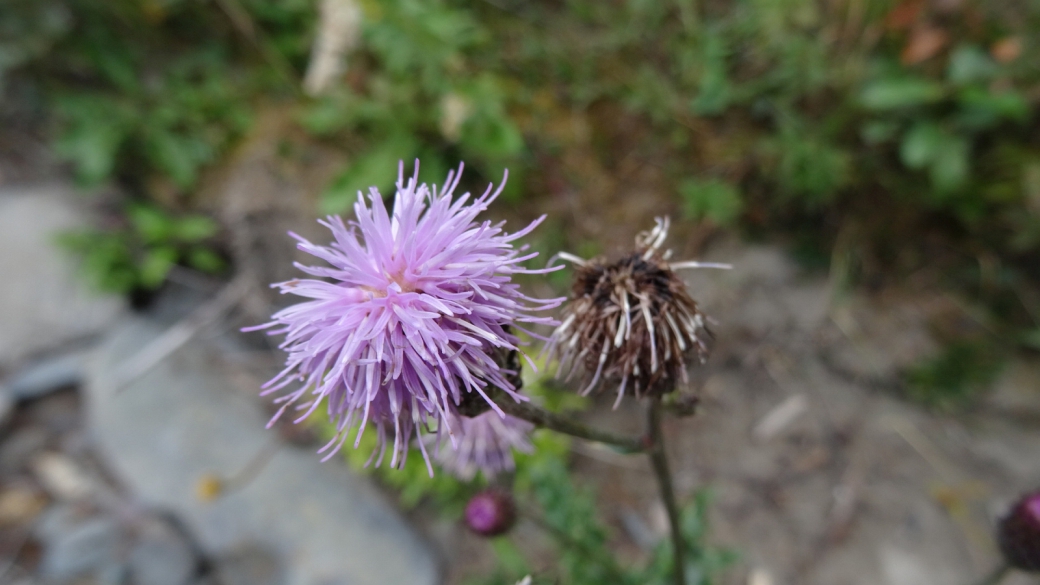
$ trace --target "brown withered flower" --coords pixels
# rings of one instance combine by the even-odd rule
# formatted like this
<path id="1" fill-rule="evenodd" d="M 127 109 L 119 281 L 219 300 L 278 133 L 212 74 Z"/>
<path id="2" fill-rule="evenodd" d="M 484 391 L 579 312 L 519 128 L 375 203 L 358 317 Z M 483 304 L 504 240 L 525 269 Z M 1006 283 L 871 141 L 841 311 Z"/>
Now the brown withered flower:
<path id="1" fill-rule="evenodd" d="M 635 250 L 616 261 L 608 262 L 601 258 L 586 260 L 564 252 L 557 256 L 576 265 L 572 297 L 565 307 L 563 321 L 551 336 L 547 349 L 570 379 L 579 363 L 585 367 L 587 377 L 581 394 L 585 395 L 603 381 L 618 382 L 617 408 L 628 387 L 636 397 L 648 396 L 657 397 L 673 391 L 678 382 L 687 382 L 686 366 L 695 359 L 702 364 L 707 358 L 711 334 L 706 325 L 707 318 L 699 309 L 676 270 L 690 268 L 730 268 L 729 265 L 689 261 L 670 262 L 671 251 L 660 249 L 668 233 L 669 219 L 659 217 L 654 228 L 637 236 Z"/>

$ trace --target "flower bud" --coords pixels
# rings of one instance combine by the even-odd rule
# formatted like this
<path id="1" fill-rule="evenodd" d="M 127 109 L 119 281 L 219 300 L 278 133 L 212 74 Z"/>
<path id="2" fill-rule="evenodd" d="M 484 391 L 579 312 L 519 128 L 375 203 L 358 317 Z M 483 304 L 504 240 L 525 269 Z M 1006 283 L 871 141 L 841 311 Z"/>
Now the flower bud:
<path id="1" fill-rule="evenodd" d="M 1025 571 L 1040 572 L 1040 490 L 1025 496 L 1018 501 L 1007 515 L 999 523 L 997 535 L 998 545 L 1009 566 Z"/>
<path id="2" fill-rule="evenodd" d="M 516 518 L 516 507 L 510 495 L 497 490 L 485 490 L 472 497 L 465 508 L 465 520 L 468 527 L 474 532 L 482 536 L 489 537 L 498 536 L 508 531 L 514 525 Z"/>

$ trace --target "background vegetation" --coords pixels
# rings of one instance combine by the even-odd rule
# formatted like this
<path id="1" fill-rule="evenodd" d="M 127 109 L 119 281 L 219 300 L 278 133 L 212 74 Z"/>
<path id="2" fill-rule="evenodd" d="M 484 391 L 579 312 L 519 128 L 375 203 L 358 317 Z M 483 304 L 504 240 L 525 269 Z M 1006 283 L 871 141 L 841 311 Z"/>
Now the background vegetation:
<path id="1" fill-rule="evenodd" d="M 961 405 L 998 370 L 1003 355 L 1040 348 L 1040 4 L 1025 0 L 363 0 L 360 41 L 344 73 L 318 98 L 299 90 L 318 24 L 317 0 L 7 0 L 0 14 L 0 116 L 30 118 L 82 185 L 117 184 L 122 194 L 105 226 L 65 237 L 64 244 L 83 256 L 88 276 L 102 288 L 134 294 L 160 287 L 175 264 L 217 274 L 230 269 L 218 223 L 201 212 L 200 186 L 249 133 L 262 107 L 291 110 L 296 130 L 342 155 L 346 162 L 321 193 L 321 208 L 332 213 L 346 210 L 358 188 L 386 184 L 400 159 L 422 158 L 425 178 L 435 181 L 461 158 L 482 179 L 498 180 L 505 166 L 512 172 L 507 198 L 514 202 L 535 202 L 590 180 L 588 166 L 614 170 L 633 160 L 656 168 L 661 189 L 684 220 L 737 229 L 747 238 L 781 238 L 810 267 L 829 271 L 838 289 L 876 289 L 898 280 L 953 293 L 969 302 L 974 324 L 943 329 L 948 350 L 907 374 L 907 396 L 938 406 Z M 552 502 L 572 497 L 569 485 L 540 480 L 556 473 L 552 448 L 524 470 L 530 493 L 552 514 Z M 559 225 L 541 246 L 582 248 Z"/>

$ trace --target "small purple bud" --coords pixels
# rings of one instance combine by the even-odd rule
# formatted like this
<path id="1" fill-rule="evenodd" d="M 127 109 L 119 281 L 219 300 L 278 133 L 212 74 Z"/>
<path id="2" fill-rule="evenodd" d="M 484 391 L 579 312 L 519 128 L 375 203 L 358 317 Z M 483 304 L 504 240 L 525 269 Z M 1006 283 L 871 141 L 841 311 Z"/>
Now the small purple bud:
<path id="1" fill-rule="evenodd" d="M 508 531 L 516 521 L 516 508 L 511 496 L 503 492 L 495 490 L 485 490 L 472 497 L 465 508 L 465 518 L 467 526 L 476 533 L 482 536 L 489 537 L 498 536 Z"/>
<path id="2" fill-rule="evenodd" d="M 1009 565 L 1023 571 L 1040 572 L 1040 490 L 1029 494 L 1020 499 L 1011 510 L 1001 521 L 998 527 L 997 540 L 1002 553 Z"/>

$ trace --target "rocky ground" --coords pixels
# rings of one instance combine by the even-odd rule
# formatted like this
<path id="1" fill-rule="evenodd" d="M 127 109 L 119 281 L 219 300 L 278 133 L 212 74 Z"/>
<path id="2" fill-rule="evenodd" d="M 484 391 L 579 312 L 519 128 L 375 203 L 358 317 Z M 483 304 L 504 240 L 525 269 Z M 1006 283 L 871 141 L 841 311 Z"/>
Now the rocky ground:
<path id="1" fill-rule="evenodd" d="M 456 582 L 479 567 L 487 546 L 435 520 L 415 531 L 393 508 L 387 497 L 336 461 L 320 464 L 310 437 L 291 428 L 265 432 L 266 411 L 255 390 L 278 358 L 243 344 L 231 324 L 250 311 L 238 283 L 188 283 L 175 286 L 146 314 L 133 314 L 118 300 L 85 293 L 70 262 L 51 246 L 54 233 L 85 221 L 81 201 L 64 186 L 0 187 L 0 263 L 7 282 L 0 296 L 0 583 L 196 585 Z M 954 299 L 893 291 L 868 298 L 835 290 L 825 277 L 804 274 L 780 249 L 722 240 L 705 249 L 706 259 L 734 263 L 735 270 L 691 273 L 694 295 L 718 322 L 715 355 L 695 376 L 704 402 L 697 417 L 669 421 L 667 430 L 680 496 L 707 485 L 713 493 L 714 541 L 740 551 L 742 560 L 727 576 L 727 583 L 757 585 L 937 585 L 969 583 L 997 562 L 989 534 L 993 520 L 1015 495 L 1040 483 L 1040 366 L 1014 355 L 978 409 L 958 417 L 931 413 L 895 398 L 900 370 L 937 350 L 928 326 L 939 313 L 959 310 Z M 663 515 L 643 462 L 578 444 L 574 461 L 582 480 L 596 485 L 619 553 L 637 561 L 663 532 Z M 637 429 L 640 417 L 629 400 L 617 412 L 600 406 L 590 416 L 592 423 Z M 1006 583 L 1022 585 L 1031 581 L 1018 575 Z"/>

